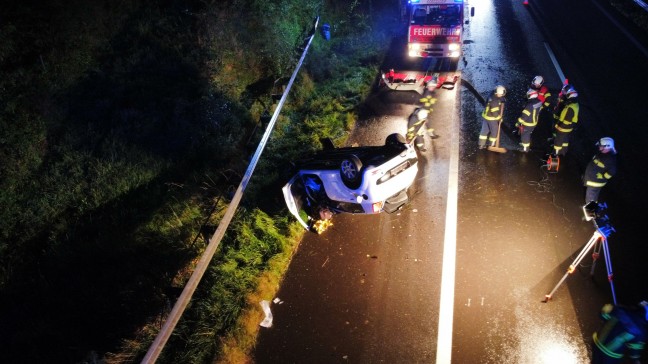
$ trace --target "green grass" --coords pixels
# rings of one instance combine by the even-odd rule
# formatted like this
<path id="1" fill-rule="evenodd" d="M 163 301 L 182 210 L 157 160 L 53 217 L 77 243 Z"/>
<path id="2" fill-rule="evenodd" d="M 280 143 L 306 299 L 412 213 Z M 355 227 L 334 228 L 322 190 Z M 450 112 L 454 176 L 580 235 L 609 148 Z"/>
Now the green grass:
<path id="1" fill-rule="evenodd" d="M 320 138 L 329 136 L 342 146 L 356 122 L 358 104 L 365 98 L 376 75 L 385 37 L 371 30 L 367 8 L 359 2 L 330 4 L 315 0 L 197 2 L 187 9 L 148 0 L 87 3 L 77 0 L 35 6 L 28 2 L 7 10 L 5 18 L 13 20 L 0 25 L 0 130 L 0 206 L 0 349 L 11 362 L 74 362 L 101 360 L 111 364 L 141 361 L 218 224 L 260 138 L 259 116 L 273 113 L 271 93 L 274 80 L 288 78 L 300 54 L 299 49 L 317 11 L 335 27 L 330 43 L 318 36 L 284 108 L 235 217 L 209 269 L 158 362 L 162 363 L 235 362 L 248 361 L 262 315 L 258 301 L 273 297 L 304 231 L 285 210 L 280 190 L 288 172 L 289 162 L 318 147 Z"/>

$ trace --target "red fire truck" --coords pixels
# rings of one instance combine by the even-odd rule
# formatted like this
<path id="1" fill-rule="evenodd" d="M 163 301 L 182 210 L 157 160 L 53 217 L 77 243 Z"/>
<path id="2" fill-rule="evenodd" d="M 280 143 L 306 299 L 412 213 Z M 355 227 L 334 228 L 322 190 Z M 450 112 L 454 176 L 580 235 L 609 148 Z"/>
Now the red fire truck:
<path id="1" fill-rule="evenodd" d="M 404 14 L 409 20 L 408 27 L 408 53 L 410 57 L 422 57 L 457 58 L 461 56 L 462 52 L 463 27 L 465 10 L 464 6 L 465 0 L 408 0 Z M 470 16 L 474 16 L 474 8 L 470 9 Z"/>

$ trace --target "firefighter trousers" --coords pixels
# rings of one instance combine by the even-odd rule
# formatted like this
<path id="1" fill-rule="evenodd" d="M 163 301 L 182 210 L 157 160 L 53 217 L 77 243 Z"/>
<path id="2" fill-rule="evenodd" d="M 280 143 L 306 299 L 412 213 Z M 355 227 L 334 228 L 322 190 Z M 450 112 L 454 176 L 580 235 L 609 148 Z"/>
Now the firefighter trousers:
<path id="1" fill-rule="evenodd" d="M 486 146 L 488 141 L 490 146 L 495 146 L 496 142 L 499 125 L 500 120 L 487 120 L 482 117 L 482 125 L 479 137 L 478 145 L 481 147 Z"/>
<path id="2" fill-rule="evenodd" d="M 569 142 L 570 132 L 565 132 L 558 130 L 556 130 L 553 146 L 555 156 L 556 155 L 566 155 L 569 146 Z"/>

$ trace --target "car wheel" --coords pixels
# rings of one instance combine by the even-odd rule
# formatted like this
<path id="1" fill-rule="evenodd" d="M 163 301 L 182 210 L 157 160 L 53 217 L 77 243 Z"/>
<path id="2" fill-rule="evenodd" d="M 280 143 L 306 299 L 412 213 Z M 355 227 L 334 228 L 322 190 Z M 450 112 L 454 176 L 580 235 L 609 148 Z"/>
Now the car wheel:
<path id="1" fill-rule="evenodd" d="M 342 180 L 347 187 L 355 189 L 360 186 L 362 163 L 358 157 L 354 155 L 349 156 L 351 157 L 345 159 L 341 162 L 340 169 L 340 173 Z"/>

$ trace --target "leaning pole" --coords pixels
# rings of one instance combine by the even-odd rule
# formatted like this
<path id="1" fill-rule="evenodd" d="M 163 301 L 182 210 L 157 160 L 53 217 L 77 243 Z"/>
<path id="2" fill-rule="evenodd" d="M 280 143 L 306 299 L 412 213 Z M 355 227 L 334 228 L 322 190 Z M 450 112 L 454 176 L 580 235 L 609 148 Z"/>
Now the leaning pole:
<path id="1" fill-rule="evenodd" d="M 216 251 L 234 215 L 249 181 L 272 131 L 290 90 L 302 65 L 316 32 L 319 17 L 316 17 L 311 33 L 308 38 L 307 44 L 279 102 L 245 173 L 217 229 L 211 238 L 195 269 L 158 334 L 141 363 L 146 364 L 155 363 L 183 313 L 190 301 L 196 289 Z"/>

